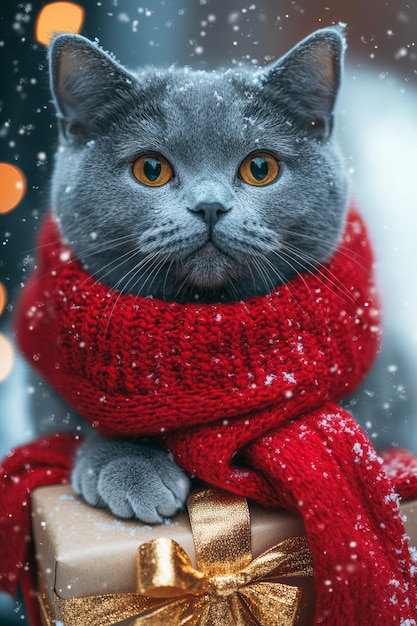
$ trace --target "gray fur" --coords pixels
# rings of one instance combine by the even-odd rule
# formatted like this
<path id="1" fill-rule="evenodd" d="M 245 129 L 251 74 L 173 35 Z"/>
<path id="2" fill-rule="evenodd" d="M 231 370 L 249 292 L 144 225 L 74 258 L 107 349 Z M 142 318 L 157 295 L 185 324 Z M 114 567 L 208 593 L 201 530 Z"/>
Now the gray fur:
<path id="1" fill-rule="evenodd" d="M 123 518 L 135 517 L 146 523 L 162 522 L 164 517 L 169 517 L 175 514 L 182 505 L 187 495 L 189 487 L 188 478 L 165 451 L 149 445 L 118 441 L 106 440 L 96 433 L 89 437 L 79 453 L 72 474 L 72 483 L 75 491 L 83 496 L 91 506 L 104 507 L 109 506 L 114 514 Z"/>
<path id="2" fill-rule="evenodd" d="M 299 272 L 310 271 L 332 255 L 343 227 L 347 202 L 347 184 L 339 152 L 332 139 L 332 117 L 341 76 L 345 43 L 341 27 L 318 30 L 271 66 L 255 69 L 245 68 L 206 72 L 180 68 L 128 71 L 96 45 L 77 35 L 59 35 L 50 48 L 51 84 L 60 127 L 60 142 L 53 181 L 52 204 L 65 239 L 88 270 L 111 288 L 178 302 L 201 301 L 230 301 L 265 294 Z M 96 434 L 89 437 L 77 456 L 72 478 L 74 489 L 93 505 L 107 507 L 121 517 L 135 516 L 147 522 L 157 522 L 181 508 L 188 490 L 189 480 L 166 453 L 139 442 L 106 441 Z M 249 186 L 238 177 L 239 165 L 254 151 L 272 152 L 281 164 L 280 176 L 265 187 Z M 160 153 L 173 165 L 174 179 L 160 188 L 142 186 L 132 175 L 132 162 L 142 153 Z M 215 216 L 207 217 L 206 205 L 217 205 Z"/>
<path id="3" fill-rule="evenodd" d="M 343 223 L 347 199 L 347 185 L 338 150 L 330 139 L 332 111 L 340 77 L 344 42 L 338 28 L 316 32 L 275 64 L 262 70 L 243 69 L 212 73 L 187 69 L 147 70 L 130 74 L 90 41 L 74 35 L 57 36 L 51 48 L 52 87 L 61 125 L 61 139 L 53 181 L 52 203 L 64 234 L 75 252 L 94 275 L 111 287 L 148 296 L 185 302 L 198 297 L 204 301 L 228 301 L 266 294 L 275 286 L 327 259 L 336 246 Z M 239 181 L 238 168 L 248 153 L 261 150 L 271 152 L 279 158 L 282 170 L 277 181 L 260 189 Z M 159 152 L 173 165 L 174 180 L 161 188 L 149 188 L 137 182 L 131 174 L 131 162 L 143 152 Z M 212 230 L 196 209 L 202 203 L 217 203 L 225 209 Z M 324 73 L 334 65 L 333 83 Z M 216 251 L 208 254 L 206 244 L 211 241 Z"/>

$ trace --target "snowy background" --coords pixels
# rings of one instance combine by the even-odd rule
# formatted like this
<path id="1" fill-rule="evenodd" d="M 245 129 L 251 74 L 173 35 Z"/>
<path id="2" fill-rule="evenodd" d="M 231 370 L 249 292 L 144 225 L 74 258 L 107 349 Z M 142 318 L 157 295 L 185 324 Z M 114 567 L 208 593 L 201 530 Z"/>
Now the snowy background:
<path id="1" fill-rule="evenodd" d="M 343 92 L 339 104 L 338 132 L 345 154 L 353 191 L 370 227 L 377 253 L 379 278 L 384 302 L 386 324 L 396 328 L 399 344 L 407 353 L 412 374 L 417 384 L 417 230 L 417 74 L 417 4 L 416 0 L 362 1 L 268 0 L 245 2 L 214 0 L 149 0 L 147 5 L 135 0 L 104 0 L 78 3 L 86 8 L 82 34 L 92 39 L 99 38 L 101 44 L 125 64 L 132 67 L 144 64 L 187 64 L 203 68 L 242 63 L 263 64 L 279 56 L 311 31 L 338 21 L 346 22 L 349 45 Z M 0 60 L 2 68 L 0 91 L 0 161 L 18 165 L 25 174 L 28 184 L 26 196 L 13 211 L 0 215 L 0 283 L 6 287 L 9 302 L 0 319 L 0 332 L 8 335 L 14 300 L 30 264 L 35 233 L 40 217 L 48 206 L 48 189 L 56 136 L 48 86 L 45 46 L 36 42 L 34 31 L 37 16 L 46 2 L 2 2 L 0 10 Z M 28 391 L 23 379 L 21 362 L 16 358 L 10 375 L 0 383 L 0 454 L 31 436 L 26 407 Z M 1 625 L 24 623 L 24 612 L 19 605 L 2 598 L 0 605 Z"/>

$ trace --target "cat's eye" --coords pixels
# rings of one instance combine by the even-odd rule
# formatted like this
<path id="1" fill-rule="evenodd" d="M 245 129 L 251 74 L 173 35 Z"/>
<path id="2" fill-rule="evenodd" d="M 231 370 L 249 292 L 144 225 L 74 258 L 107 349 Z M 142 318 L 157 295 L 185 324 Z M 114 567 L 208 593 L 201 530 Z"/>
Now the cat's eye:
<path id="1" fill-rule="evenodd" d="M 173 176 L 173 170 L 171 165 L 165 158 L 160 155 L 144 154 L 134 161 L 132 168 L 132 172 L 135 178 L 141 183 L 147 186 L 156 187 L 164 185 L 170 181 Z"/>
<path id="2" fill-rule="evenodd" d="M 274 181 L 278 176 L 280 171 L 280 166 L 276 158 L 268 153 L 261 152 L 257 153 L 253 153 L 246 157 L 240 166 L 239 171 L 240 178 L 247 184 L 255 186 L 262 186 L 267 185 Z"/>

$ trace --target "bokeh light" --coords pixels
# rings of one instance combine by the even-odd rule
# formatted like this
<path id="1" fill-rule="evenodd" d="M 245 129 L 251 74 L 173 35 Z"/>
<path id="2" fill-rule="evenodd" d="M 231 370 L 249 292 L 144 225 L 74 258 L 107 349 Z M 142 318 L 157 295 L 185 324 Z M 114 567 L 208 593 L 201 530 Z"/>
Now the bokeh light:
<path id="1" fill-rule="evenodd" d="M 7 293 L 5 288 L 3 284 L 1 282 L 0 285 L 0 316 L 1 316 L 5 308 L 7 300 Z"/>
<path id="2" fill-rule="evenodd" d="M 77 4 L 70 2 L 54 2 L 44 6 L 38 16 L 35 28 L 35 36 L 37 41 L 42 44 L 48 45 L 55 34 L 63 32 L 79 33 L 82 27 L 84 19 L 84 8 Z"/>
<path id="3" fill-rule="evenodd" d="M 13 346 L 10 340 L 2 333 L 0 333 L 0 382 L 4 381 L 8 377 L 12 370 L 14 361 L 14 351 Z"/>
<path id="4" fill-rule="evenodd" d="M 1 162 L 0 167 L 0 213 L 7 213 L 17 206 L 23 197 L 26 190 L 26 179 L 22 171 L 16 166 L 12 164 Z"/>

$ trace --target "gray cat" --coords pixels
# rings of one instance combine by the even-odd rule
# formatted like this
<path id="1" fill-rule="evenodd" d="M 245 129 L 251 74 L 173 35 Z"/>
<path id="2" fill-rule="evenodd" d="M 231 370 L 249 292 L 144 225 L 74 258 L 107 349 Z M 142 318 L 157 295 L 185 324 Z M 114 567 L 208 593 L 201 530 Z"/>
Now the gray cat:
<path id="1" fill-rule="evenodd" d="M 82 264 L 100 281 L 121 291 L 181 302 L 227 302 L 267 293 L 300 272 L 308 272 L 327 259 L 336 248 L 344 223 L 349 191 L 341 158 L 332 138 L 333 112 L 340 83 L 345 42 L 341 27 L 318 30 L 275 63 L 263 69 L 241 68 L 224 71 L 194 71 L 187 68 L 147 69 L 131 73 L 91 42 L 77 35 L 58 35 L 50 48 L 51 85 L 58 116 L 60 140 L 52 186 L 52 205 L 63 235 Z M 166 452 L 149 444 L 107 440 L 93 432 L 81 448 L 72 473 L 73 488 L 92 505 L 109 508 L 117 516 L 153 523 L 173 514 L 184 504 L 190 481 Z M 48 393 L 48 418 L 43 420 L 42 430 L 81 427 L 81 421 L 58 402 L 51 410 L 52 394 Z M 45 414 L 41 401 L 37 412 Z"/>

